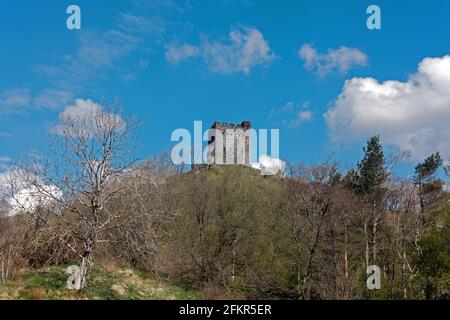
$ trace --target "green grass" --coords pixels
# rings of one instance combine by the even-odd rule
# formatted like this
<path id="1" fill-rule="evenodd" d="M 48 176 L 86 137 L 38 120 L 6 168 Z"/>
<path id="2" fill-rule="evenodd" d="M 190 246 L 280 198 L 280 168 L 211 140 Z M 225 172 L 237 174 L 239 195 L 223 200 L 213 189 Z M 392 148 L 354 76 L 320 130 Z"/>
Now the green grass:
<path id="1" fill-rule="evenodd" d="M 103 300 L 190 300 L 199 298 L 198 293 L 179 286 L 169 284 L 156 280 L 151 274 L 140 271 L 136 271 L 129 269 L 110 268 L 110 270 L 98 267 L 93 268 L 90 273 L 87 286 L 82 293 L 67 289 L 66 282 L 69 275 L 66 274 L 66 266 L 61 266 L 57 267 L 51 267 L 24 273 L 13 278 L 5 284 L 0 284 L 0 300 L 14 299 L 25 300 L 69 300 L 78 299 Z"/>

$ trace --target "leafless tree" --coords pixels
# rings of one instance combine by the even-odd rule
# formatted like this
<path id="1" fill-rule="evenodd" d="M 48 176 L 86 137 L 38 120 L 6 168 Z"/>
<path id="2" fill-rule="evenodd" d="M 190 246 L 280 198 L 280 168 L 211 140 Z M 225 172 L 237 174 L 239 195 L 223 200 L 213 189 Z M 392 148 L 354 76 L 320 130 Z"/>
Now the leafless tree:
<path id="1" fill-rule="evenodd" d="M 120 114 L 120 104 L 116 103 L 105 109 L 93 103 L 84 110 L 69 110 L 60 115 L 59 123 L 52 130 L 54 155 L 45 160 L 34 157 L 21 161 L 13 171 L 10 185 L 11 195 L 20 211 L 37 216 L 40 222 L 50 228 L 50 218 L 58 221 L 59 240 L 80 258 L 80 278 L 74 286 L 78 289 L 83 289 L 86 284 L 88 272 L 96 246 L 103 241 L 102 236 L 110 229 L 120 227 L 116 222 L 126 213 L 113 210 L 107 205 L 124 195 L 125 186 L 119 182 L 136 161 L 130 148 L 131 132 L 136 123 L 132 118 L 125 119 Z M 28 202 L 23 200 L 25 191 Z M 40 210 L 34 210 L 37 203 Z"/>
<path id="2" fill-rule="evenodd" d="M 176 166 L 164 155 L 160 155 L 135 166 L 121 182 L 125 185 L 128 192 L 126 198 L 111 204 L 118 211 L 126 211 L 130 212 L 119 220 L 120 227 L 109 231 L 108 238 L 112 240 L 106 245 L 110 246 L 107 251 L 111 254 L 135 267 L 157 273 L 159 266 L 159 255 L 162 239 L 167 237 L 167 227 L 176 215 L 176 210 L 170 190 L 169 180 L 181 174 L 181 168 Z"/>

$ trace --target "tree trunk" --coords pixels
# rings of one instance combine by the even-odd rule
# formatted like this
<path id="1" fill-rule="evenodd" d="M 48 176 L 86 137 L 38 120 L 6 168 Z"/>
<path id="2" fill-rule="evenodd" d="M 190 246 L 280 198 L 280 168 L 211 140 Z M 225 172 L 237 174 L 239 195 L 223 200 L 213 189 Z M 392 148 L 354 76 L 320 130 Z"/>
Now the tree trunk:
<path id="1" fill-rule="evenodd" d="M 87 281 L 87 277 L 91 261 L 91 252 L 90 250 L 86 250 L 83 255 L 83 256 L 80 268 L 80 272 L 79 276 L 77 280 L 76 287 L 79 290 L 83 290 L 86 286 Z"/>
<path id="2" fill-rule="evenodd" d="M 405 235 L 402 235 L 402 266 L 401 264 L 402 280 L 403 297 L 406 301 L 407 297 L 407 288 L 406 269 L 406 262 L 407 258 L 406 253 Z"/>
<path id="3" fill-rule="evenodd" d="M 405 255 L 406 255 L 404 251 L 403 253 L 403 259 L 401 268 L 402 276 L 402 281 L 403 297 L 406 301 L 407 297 L 407 291 L 406 274 L 406 268 L 405 259 L 406 259 Z"/>
<path id="4" fill-rule="evenodd" d="M 368 225 L 368 223 L 366 220 L 364 223 L 364 228 L 365 246 L 365 257 L 366 269 L 369 265 L 369 258 L 370 254 L 369 245 Z"/>
<path id="5" fill-rule="evenodd" d="M 301 291 L 301 287 L 302 283 L 301 278 L 301 271 L 300 260 L 302 247 L 301 246 L 298 242 L 297 245 L 297 257 L 296 262 L 297 280 L 297 292 L 300 293 Z"/>
<path id="6" fill-rule="evenodd" d="M 349 269 L 348 252 L 348 238 L 347 231 L 347 227 L 345 224 L 344 231 L 344 277 L 347 285 L 349 274 Z"/>
<path id="7" fill-rule="evenodd" d="M 376 210 L 374 207 L 373 213 L 373 217 L 371 235 L 371 245 L 372 255 L 371 260 L 372 258 L 372 264 L 376 264 L 377 256 L 377 243 L 378 223 L 378 217 L 376 211 Z"/>
<path id="8" fill-rule="evenodd" d="M 1 252 L 0 251 L 0 255 L 1 269 L 1 281 L 2 283 L 6 282 L 5 277 L 5 269 L 3 256 Z"/>

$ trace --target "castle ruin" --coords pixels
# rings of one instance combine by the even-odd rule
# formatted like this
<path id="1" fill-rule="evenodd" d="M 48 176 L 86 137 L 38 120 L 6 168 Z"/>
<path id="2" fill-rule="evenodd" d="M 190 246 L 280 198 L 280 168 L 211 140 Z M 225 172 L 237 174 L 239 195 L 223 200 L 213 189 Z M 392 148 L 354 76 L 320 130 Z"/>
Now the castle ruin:
<path id="1" fill-rule="evenodd" d="M 192 169 L 196 171 L 216 165 L 243 165 L 250 166 L 252 162 L 251 131 L 251 121 L 244 121 L 239 124 L 220 122 L 214 122 L 208 133 L 208 147 L 207 164 L 196 164 L 192 165 Z"/>
<path id="2" fill-rule="evenodd" d="M 247 121 L 244 121 L 240 124 L 236 124 L 219 122 L 215 122 L 212 126 L 210 132 L 208 144 L 210 145 L 214 143 L 214 147 L 208 159 L 208 164 L 229 164 L 233 165 L 238 164 L 247 166 L 251 164 L 251 144 L 250 137 L 248 133 L 251 128 L 251 122 Z M 222 152 L 219 152 L 219 148 L 222 148 Z"/>

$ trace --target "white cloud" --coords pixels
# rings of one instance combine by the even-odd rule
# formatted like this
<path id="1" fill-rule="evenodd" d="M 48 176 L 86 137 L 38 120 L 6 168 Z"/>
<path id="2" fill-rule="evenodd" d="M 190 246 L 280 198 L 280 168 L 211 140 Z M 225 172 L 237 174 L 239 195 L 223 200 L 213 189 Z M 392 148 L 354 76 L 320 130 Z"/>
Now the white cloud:
<path id="1" fill-rule="evenodd" d="M 105 78 L 105 72 L 109 70 L 113 70 L 117 62 L 121 61 L 125 57 L 136 51 L 143 40 L 130 32 L 119 30 L 108 30 L 100 33 L 90 32 L 79 34 L 79 47 L 75 50 L 73 54 L 64 55 L 62 61 L 55 65 L 42 65 L 35 67 L 36 71 L 41 77 L 46 86 L 44 89 L 31 96 L 30 90 L 19 90 L 7 92 L 10 95 L 2 99 L 0 96 L 0 110 L 9 107 L 10 110 L 13 105 L 22 106 L 30 106 L 39 109 L 45 109 L 60 110 L 74 98 L 74 93 L 90 87 L 96 80 Z"/>
<path id="2" fill-rule="evenodd" d="M 117 63 L 137 50 L 143 42 L 143 39 L 131 31 L 131 25 L 130 30 L 114 29 L 101 32 L 83 32 L 78 36 L 79 47 L 71 54 L 64 55 L 62 59 L 57 64 L 51 65 L 42 65 L 35 67 L 36 73 L 40 75 L 46 87 L 39 92 L 37 92 L 31 97 L 29 90 L 21 92 L 23 97 L 22 100 L 14 99 L 22 104 L 27 104 L 38 109 L 45 109 L 60 110 L 72 100 L 76 93 L 87 88 L 91 90 L 96 80 L 102 79 L 106 79 L 105 73 L 110 70 L 114 70 Z M 124 26 L 130 23 L 129 18 L 123 21 Z M 2 104 L 0 100 L 0 109 Z"/>
<path id="3" fill-rule="evenodd" d="M 75 104 L 67 106 L 64 111 L 59 114 L 59 121 L 52 129 L 52 131 L 58 134 L 68 134 L 67 132 L 63 132 L 63 125 L 65 121 L 69 119 L 75 123 L 80 123 L 85 131 L 86 136 L 90 136 L 93 131 L 98 126 L 95 122 L 95 115 L 100 112 L 102 112 L 102 116 L 106 116 L 116 123 L 118 126 L 124 125 L 124 121 L 118 114 L 109 113 L 104 110 L 100 104 L 95 103 L 89 99 L 76 99 Z"/>
<path id="4" fill-rule="evenodd" d="M 159 35 L 164 33 L 165 29 L 165 23 L 160 18 L 154 17 L 150 19 L 144 16 L 128 12 L 126 13 L 120 13 L 120 27 L 124 30 L 128 32 L 140 32 L 146 34 Z"/>
<path id="5" fill-rule="evenodd" d="M 15 174 L 14 170 L 10 170 L 2 173 L 0 173 L 0 200 L 4 199 L 10 215 L 13 215 L 23 211 L 32 211 L 41 206 L 46 206 L 50 205 L 57 200 L 63 197 L 62 191 L 56 185 L 51 185 L 41 184 L 39 188 L 23 181 L 25 180 L 20 180 Z M 12 184 L 16 190 L 12 191 Z M 37 177 L 35 181 L 41 181 Z"/>
<path id="6" fill-rule="evenodd" d="M 368 66 L 368 59 L 367 55 L 358 49 L 341 46 L 339 49 L 331 50 L 324 54 L 319 53 L 313 46 L 312 44 L 304 44 L 299 51 L 299 56 L 304 62 L 304 67 L 308 70 L 316 72 L 319 76 L 323 77 L 336 70 L 344 74 L 348 72 L 348 70 L 355 66 Z"/>
<path id="7" fill-rule="evenodd" d="M 331 137 L 336 141 L 341 141 L 361 139 L 373 134 L 381 134 L 384 142 L 396 146 L 403 151 L 409 152 L 414 159 L 420 159 L 436 151 L 440 151 L 445 158 L 450 157 L 450 55 L 439 58 L 427 58 L 420 62 L 418 71 L 405 82 L 393 80 L 382 82 L 372 78 L 353 78 L 347 81 L 340 95 L 325 115 Z"/>
<path id="8" fill-rule="evenodd" d="M 76 104 L 67 106 L 64 111 L 60 113 L 59 117 L 63 120 L 69 117 L 83 118 L 90 115 L 94 112 L 102 108 L 99 104 L 98 104 L 89 99 L 76 99 L 75 103 Z"/>
<path id="9" fill-rule="evenodd" d="M 55 110 L 60 108 L 68 103 L 73 99 L 73 94 L 69 91 L 50 89 L 45 89 L 38 95 L 33 99 L 33 105 L 38 108 L 46 108 Z"/>
<path id="10" fill-rule="evenodd" d="M 142 71 L 146 68 L 140 63 L 127 63 L 135 58 L 134 54 L 138 53 L 142 61 L 150 56 L 156 46 L 168 41 L 164 38 L 174 30 L 179 30 L 181 26 L 186 29 L 189 24 L 179 22 L 178 17 L 192 7 L 188 0 L 183 5 L 170 0 L 132 0 L 126 12 L 117 11 L 113 15 L 115 27 L 106 29 L 102 28 L 90 28 L 76 35 L 79 44 L 56 59 L 36 65 L 34 69 L 43 89 L 32 93 L 28 90 L 12 92 L 6 97 L 0 93 L 0 113 L 9 112 L 17 112 L 17 106 L 28 106 L 40 109 L 48 108 L 60 110 L 72 100 L 81 93 L 98 94 L 99 88 L 99 83 L 109 79 L 111 71 L 119 71 L 126 75 L 125 80 L 132 80 L 130 74 L 137 75 L 138 71 Z M 52 48 L 49 48 L 49 56 L 53 56 Z"/>
<path id="11" fill-rule="evenodd" d="M 16 89 L 12 90 L 8 90 L 3 92 L 0 96 L 0 112 L 7 113 L 16 113 L 21 112 L 21 109 L 27 107 L 31 104 L 31 100 L 30 91 L 26 89 Z"/>
<path id="12" fill-rule="evenodd" d="M 9 175 L 9 172 L 7 171 L 1 172 L 0 170 L 0 204 L 3 204 L 4 199 L 8 198 L 7 197 L 7 179 Z M 7 201 L 9 204 L 9 199 Z"/>
<path id="13" fill-rule="evenodd" d="M 312 120 L 313 114 L 311 111 L 299 111 L 296 115 L 296 117 L 292 120 L 291 125 L 291 126 L 295 127 L 305 122 L 308 122 Z"/>
<path id="14" fill-rule="evenodd" d="M 261 175 L 266 175 L 264 176 L 272 175 L 276 175 L 280 174 L 283 175 L 285 171 L 285 162 L 280 159 L 274 158 L 271 157 L 266 155 L 262 155 L 260 158 L 258 163 L 253 163 L 252 166 L 253 168 L 261 171 Z"/>
<path id="15" fill-rule="evenodd" d="M 241 72 L 248 75 L 254 67 L 261 66 L 266 66 L 274 60 L 275 56 L 272 52 L 267 41 L 264 38 L 262 33 L 257 29 L 249 27 L 234 28 L 229 32 L 229 41 L 210 41 L 206 36 L 202 37 L 201 45 L 197 46 L 189 44 L 177 45 L 172 44 L 168 48 L 166 54 L 167 61 L 171 63 L 177 63 L 183 60 L 196 57 L 200 57 L 204 60 L 211 72 L 222 74 L 228 74 Z"/>
<path id="16" fill-rule="evenodd" d="M 44 185 L 40 190 L 34 186 L 27 188 L 23 189 L 15 194 L 14 196 L 9 199 L 9 205 L 11 209 L 11 214 L 15 214 L 24 211 L 30 212 L 40 207 L 49 205 L 56 200 L 62 198 L 62 193 L 60 189 L 53 185 Z"/>
<path id="17" fill-rule="evenodd" d="M 285 105 L 280 108 L 276 109 L 272 109 L 269 115 L 270 118 L 281 119 L 279 123 L 290 128 L 297 128 L 302 124 L 311 121 L 313 117 L 313 112 L 309 110 L 309 102 L 305 102 L 299 106 L 292 101 L 288 101 Z"/>
<path id="18" fill-rule="evenodd" d="M 294 102 L 290 101 L 287 102 L 280 108 L 271 109 L 269 117 L 273 117 L 281 115 L 292 112 L 293 111 L 295 106 Z"/>
<path id="19" fill-rule="evenodd" d="M 26 89 L 17 89 L 15 90 L 9 90 L 0 94 L 0 112 L 13 114 L 14 113 L 21 113 L 27 110 L 31 107 L 35 107 L 39 109 L 45 108 L 52 109 L 56 109 L 60 108 L 68 103 L 73 99 L 72 94 L 70 91 L 52 89 L 45 89 L 37 95 L 33 97 L 30 90 Z"/>
<path id="20" fill-rule="evenodd" d="M 199 56 L 201 53 L 200 49 L 196 46 L 188 44 L 185 44 L 178 46 L 172 44 L 168 47 L 165 55 L 166 59 L 169 63 L 175 64 L 187 59 Z"/>

